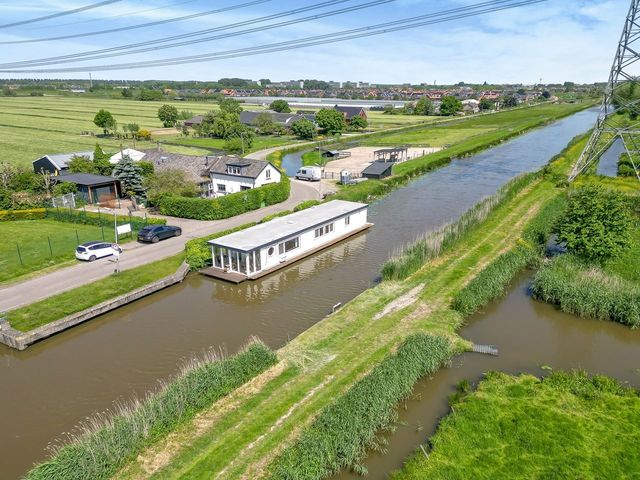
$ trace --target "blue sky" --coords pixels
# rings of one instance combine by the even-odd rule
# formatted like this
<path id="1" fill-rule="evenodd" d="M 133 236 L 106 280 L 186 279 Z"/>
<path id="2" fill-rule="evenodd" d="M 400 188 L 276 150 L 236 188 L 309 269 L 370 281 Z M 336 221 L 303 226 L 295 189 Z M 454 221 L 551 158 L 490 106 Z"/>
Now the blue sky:
<path id="1" fill-rule="evenodd" d="M 282 80 L 305 78 L 363 81 L 382 83 L 446 83 L 469 82 L 522 83 L 577 81 L 582 82 L 605 81 L 630 0 L 548 0 L 541 4 L 450 22 L 350 41 L 248 57 L 182 65 L 92 73 L 94 78 L 127 79 L 213 80 L 223 77 Z M 340 31 L 476 3 L 481 0 L 397 0 L 367 9 L 265 31 L 192 45 L 89 62 L 85 65 L 144 61 L 242 48 Z M 250 0 L 207 1 L 203 0 L 123 0 L 112 4 L 80 13 L 31 24 L 0 29 L 0 42 L 74 34 L 129 26 L 241 4 Z M 122 45 L 207 29 L 320 3 L 316 0 L 285 1 L 271 0 L 257 5 L 153 27 L 82 38 L 29 44 L 0 45 L 1 63 L 29 60 Z M 88 5 L 96 0 L 33 0 L 29 2 L 6 2 L 0 5 L 0 25 Z M 56 78 L 87 78 L 86 73 L 0 74 L 4 78 L 13 77 Z M 295 18 L 361 4 L 367 0 L 352 0 L 286 18 Z"/>

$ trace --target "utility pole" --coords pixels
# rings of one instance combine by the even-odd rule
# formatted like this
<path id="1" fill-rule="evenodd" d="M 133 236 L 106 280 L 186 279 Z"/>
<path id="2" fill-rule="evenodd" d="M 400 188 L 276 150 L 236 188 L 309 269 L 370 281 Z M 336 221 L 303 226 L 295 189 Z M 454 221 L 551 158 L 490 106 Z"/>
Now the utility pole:
<path id="1" fill-rule="evenodd" d="M 92 89 L 92 75 L 90 71 L 89 73 L 90 85 L 90 89 Z"/>
<path id="2" fill-rule="evenodd" d="M 630 6 L 620 39 L 618 43 L 608 82 L 605 88 L 604 97 L 593 132 L 578 160 L 574 166 L 568 180 L 572 181 L 578 176 L 599 160 L 604 153 L 617 141 L 621 142 L 640 182 L 639 166 L 633 156 L 640 154 L 640 101 L 633 98 L 632 89 L 640 77 L 636 75 L 637 69 L 630 68 L 640 60 L 640 0 L 631 0 Z M 625 121 L 628 114 L 629 122 Z"/>

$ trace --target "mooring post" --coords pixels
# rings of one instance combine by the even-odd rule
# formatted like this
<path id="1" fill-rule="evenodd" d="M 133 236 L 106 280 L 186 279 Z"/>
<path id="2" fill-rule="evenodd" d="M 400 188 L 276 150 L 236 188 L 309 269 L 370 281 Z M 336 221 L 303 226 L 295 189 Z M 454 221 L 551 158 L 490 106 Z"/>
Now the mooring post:
<path id="1" fill-rule="evenodd" d="M 25 266 L 24 265 L 21 254 L 20 248 L 18 243 L 16 243 L 17 251 L 20 263 L 21 263 L 21 266 Z"/>
<path id="2" fill-rule="evenodd" d="M 53 257 L 51 241 L 50 240 L 50 236 L 47 236 L 49 248 L 50 250 L 50 254 L 51 258 Z"/>

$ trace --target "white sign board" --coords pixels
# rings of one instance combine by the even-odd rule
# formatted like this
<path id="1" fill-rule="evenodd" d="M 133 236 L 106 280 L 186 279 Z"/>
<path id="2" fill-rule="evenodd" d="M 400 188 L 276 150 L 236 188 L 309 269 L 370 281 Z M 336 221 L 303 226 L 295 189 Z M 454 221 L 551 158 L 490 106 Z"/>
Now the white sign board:
<path id="1" fill-rule="evenodd" d="M 131 225 L 130 223 L 128 224 L 121 225 L 116 227 L 117 234 L 120 235 L 132 232 Z"/>

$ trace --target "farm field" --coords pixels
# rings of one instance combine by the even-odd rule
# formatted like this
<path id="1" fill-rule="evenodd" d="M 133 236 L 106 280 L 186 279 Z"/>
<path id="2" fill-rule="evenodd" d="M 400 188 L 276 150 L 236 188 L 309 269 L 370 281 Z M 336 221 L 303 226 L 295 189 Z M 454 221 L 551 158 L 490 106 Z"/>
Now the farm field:
<path id="1" fill-rule="evenodd" d="M 628 478 L 630 472 L 640 472 L 640 456 L 636 447 L 640 437 L 640 396 L 638 391 L 618 384 L 615 380 L 601 376 L 592 378 L 580 373 L 566 373 L 558 372 L 543 380 L 529 375 L 514 377 L 500 373 L 489 373 L 474 392 L 453 405 L 455 413 L 445 417 L 431 442 L 433 448 L 427 459 L 421 450 L 414 455 L 400 472 L 393 476 L 393 480 L 405 480 L 421 478 L 448 479 L 491 478 Z"/>
<path id="2" fill-rule="evenodd" d="M 11 280 L 26 274 L 74 260 L 74 252 L 77 245 L 85 242 L 103 239 L 103 232 L 105 240 L 110 241 L 115 237 L 113 228 L 104 227 L 104 231 L 98 226 L 60 222 L 52 220 L 18 220 L 0 222 L 0 238 L 6 239 L 0 245 L 0 283 Z M 121 243 L 127 240 L 122 238 Z"/>
<path id="3" fill-rule="evenodd" d="M 442 119 L 447 117 L 408 115 L 388 115 L 378 111 L 367 111 L 368 123 L 368 130 L 373 130 L 375 131 L 390 128 L 399 127 L 423 123 L 428 123 Z"/>
<path id="4" fill-rule="evenodd" d="M 121 140 L 80 134 L 88 131 L 98 136 L 103 131 L 93 123 L 93 119 L 98 110 L 105 109 L 111 112 L 120 126 L 129 123 L 136 123 L 143 129 L 154 130 L 163 128 L 157 116 L 157 109 L 165 103 L 174 105 L 179 110 L 187 110 L 199 115 L 218 108 L 215 103 L 195 102 L 140 101 L 121 99 L 105 99 L 86 97 L 0 97 L 0 161 L 29 166 L 34 159 L 48 153 L 59 153 L 77 150 L 92 150 L 97 141 L 108 152 L 132 145 L 132 140 Z M 173 144 L 166 146 L 168 150 L 180 153 L 199 155 L 205 154 L 212 148 L 221 148 L 213 142 L 202 147 L 190 146 L 188 142 L 184 145 Z M 191 140 L 178 135 L 159 135 L 151 141 L 136 141 L 136 148 L 154 148 L 156 140 L 172 143 L 173 140 Z M 263 148 L 260 143 L 256 142 L 253 149 Z M 219 140 L 220 146 L 224 142 Z"/>
<path id="5" fill-rule="evenodd" d="M 363 145 L 377 146 L 400 145 L 407 145 L 425 147 L 442 147 L 494 132 L 500 134 L 520 131 L 530 125 L 555 120 L 561 116 L 570 114 L 585 107 L 580 104 L 550 104 L 524 108 L 469 118 L 440 125 L 426 125 L 424 129 L 419 129 L 371 138 L 364 141 Z"/>

